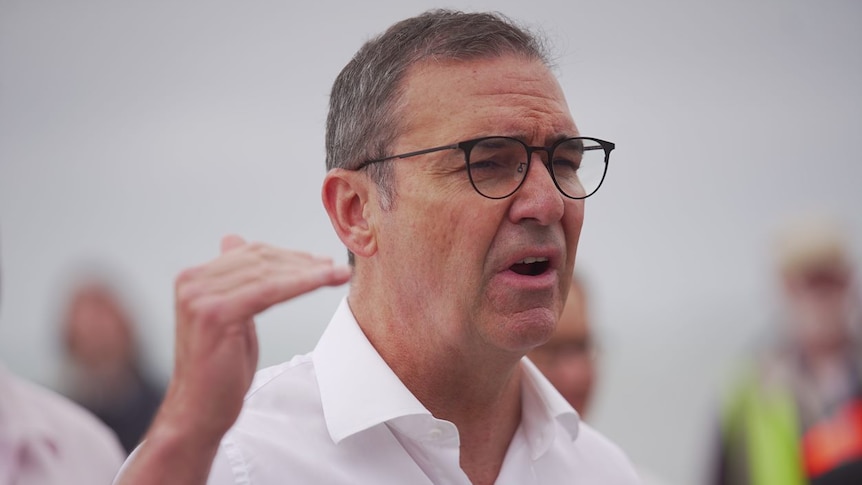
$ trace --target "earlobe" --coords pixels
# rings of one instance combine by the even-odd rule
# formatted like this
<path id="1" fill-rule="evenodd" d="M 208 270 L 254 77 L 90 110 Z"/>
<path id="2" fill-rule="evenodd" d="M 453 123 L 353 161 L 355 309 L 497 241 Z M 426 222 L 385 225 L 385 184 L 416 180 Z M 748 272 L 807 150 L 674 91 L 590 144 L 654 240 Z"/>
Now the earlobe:
<path id="1" fill-rule="evenodd" d="M 367 258 L 376 252 L 376 240 L 374 231 L 372 203 L 370 186 L 372 182 L 358 172 L 341 169 L 332 169 L 327 174 L 324 180 L 322 191 L 322 197 L 323 203 L 335 231 L 347 249 L 356 255 Z"/>

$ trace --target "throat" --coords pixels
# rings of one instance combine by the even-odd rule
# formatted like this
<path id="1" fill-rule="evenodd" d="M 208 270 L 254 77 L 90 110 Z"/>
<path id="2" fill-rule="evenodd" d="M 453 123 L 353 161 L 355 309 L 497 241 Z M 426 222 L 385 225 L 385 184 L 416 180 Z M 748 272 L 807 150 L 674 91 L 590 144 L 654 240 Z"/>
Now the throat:
<path id="1" fill-rule="evenodd" d="M 509 447 L 521 421 L 520 378 L 515 378 L 511 383 L 505 394 L 494 404 L 486 408 L 485 412 L 480 416 L 461 417 L 453 421 L 458 428 L 461 443 L 460 450 L 460 465 L 472 483 L 490 485 L 496 482 Z"/>

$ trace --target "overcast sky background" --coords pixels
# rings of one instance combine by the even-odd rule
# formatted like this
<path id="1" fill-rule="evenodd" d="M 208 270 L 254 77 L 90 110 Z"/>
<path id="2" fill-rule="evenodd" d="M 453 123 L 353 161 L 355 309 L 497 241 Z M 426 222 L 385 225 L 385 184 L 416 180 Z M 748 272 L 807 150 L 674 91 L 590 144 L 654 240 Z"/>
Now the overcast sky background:
<path id="1" fill-rule="evenodd" d="M 397 20 L 433 7 L 499 11 L 546 32 L 555 47 L 559 78 L 582 133 L 617 142 L 604 187 L 589 200 L 578 260 L 593 293 L 593 313 L 603 341 L 601 385 L 590 421 L 624 447 L 636 462 L 677 484 L 700 483 L 710 442 L 717 396 L 732 364 L 775 318 L 776 300 L 769 248 L 771 231 L 783 220 L 811 210 L 831 212 L 844 221 L 862 253 L 862 167 L 859 144 L 862 127 L 862 3 L 855 0 L 606 1 L 340 2 L 114 2 L 106 1 L 46 2 L 0 0 L 0 246 L 3 276 L 0 309 L 0 359 L 13 371 L 54 386 L 60 361 L 55 329 L 69 275 L 83 262 L 96 261 L 114 271 L 137 312 L 152 363 L 163 377 L 171 371 L 173 330 L 172 289 L 174 276 L 183 268 L 215 257 L 221 235 L 234 231 L 251 239 L 346 258 L 318 200 L 323 173 L 323 137 L 328 91 L 335 76 L 363 42 Z M 259 320 L 263 366 L 311 349 L 346 288 L 320 290 L 265 313 Z"/>

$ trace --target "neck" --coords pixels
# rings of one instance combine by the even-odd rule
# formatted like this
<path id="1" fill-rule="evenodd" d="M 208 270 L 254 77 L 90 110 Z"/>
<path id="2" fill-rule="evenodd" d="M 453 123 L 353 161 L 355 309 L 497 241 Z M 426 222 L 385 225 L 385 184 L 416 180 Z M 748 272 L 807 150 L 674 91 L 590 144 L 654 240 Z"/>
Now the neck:
<path id="1" fill-rule="evenodd" d="M 362 330 L 386 363 L 413 394 L 436 418 L 450 421 L 458 427 L 461 446 L 461 466 L 473 483 L 493 483 L 498 474 L 510 442 L 520 422 L 521 416 L 520 381 L 521 377 L 520 360 L 522 356 L 481 345 L 453 344 L 451 334 L 444 331 L 447 327 L 430 315 L 424 315 L 419 304 L 406 309 L 383 304 L 375 304 L 376 300 L 360 291 L 363 287 L 354 281 L 349 298 L 352 310 Z"/>

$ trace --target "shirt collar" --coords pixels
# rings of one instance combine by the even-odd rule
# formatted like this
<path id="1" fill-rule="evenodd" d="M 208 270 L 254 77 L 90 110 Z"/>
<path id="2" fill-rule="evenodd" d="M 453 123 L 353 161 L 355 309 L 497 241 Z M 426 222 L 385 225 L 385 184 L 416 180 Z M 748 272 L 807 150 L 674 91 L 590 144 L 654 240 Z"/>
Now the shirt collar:
<path id="1" fill-rule="evenodd" d="M 578 414 L 574 409 L 528 358 L 524 357 L 521 361 L 522 376 L 521 383 L 522 405 L 522 426 L 534 460 L 546 452 L 552 445 L 556 435 L 556 422 L 564 428 L 573 442 L 577 438 L 580 419 Z"/>
<path id="2" fill-rule="evenodd" d="M 355 320 L 345 297 L 340 304 L 313 352 L 313 359 L 326 426 L 333 441 L 337 443 L 350 436 L 401 416 L 431 414 L 406 387 L 385 362 L 371 344 Z"/>
<path id="3" fill-rule="evenodd" d="M 326 426 L 333 441 L 337 443 L 352 435 L 404 416 L 431 415 L 395 374 L 371 344 L 357 323 L 346 298 L 343 298 L 312 354 Z M 557 422 L 565 429 L 572 441 L 577 437 L 579 416 L 526 356 L 521 362 L 522 425 L 534 459 L 542 455 L 553 444 Z"/>

